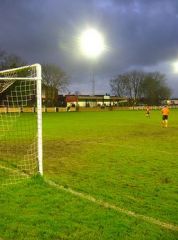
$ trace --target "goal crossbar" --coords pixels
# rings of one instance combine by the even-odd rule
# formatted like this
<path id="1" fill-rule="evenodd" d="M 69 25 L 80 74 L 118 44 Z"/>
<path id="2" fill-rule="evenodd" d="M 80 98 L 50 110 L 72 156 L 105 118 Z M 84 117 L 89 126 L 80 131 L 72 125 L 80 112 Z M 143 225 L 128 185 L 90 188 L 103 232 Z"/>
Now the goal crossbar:
<path id="1" fill-rule="evenodd" d="M 12 72 L 16 72 L 18 69 L 19 71 L 24 69 L 31 68 L 35 67 L 41 69 L 41 65 L 39 63 L 35 63 L 35 64 L 28 65 L 20 67 L 14 68 L 3 70 L 0 71 L 3 75 L 3 73 Z"/>
<path id="2" fill-rule="evenodd" d="M 22 77 L 13 77 L 15 78 L 9 77 L 0 77 L 0 80 L 16 80 L 14 81 L 19 80 L 24 80 L 24 78 Z M 40 79 L 38 78 L 40 77 L 33 77 L 35 78 L 30 77 L 26 77 L 25 80 L 31 80 L 32 81 Z"/>

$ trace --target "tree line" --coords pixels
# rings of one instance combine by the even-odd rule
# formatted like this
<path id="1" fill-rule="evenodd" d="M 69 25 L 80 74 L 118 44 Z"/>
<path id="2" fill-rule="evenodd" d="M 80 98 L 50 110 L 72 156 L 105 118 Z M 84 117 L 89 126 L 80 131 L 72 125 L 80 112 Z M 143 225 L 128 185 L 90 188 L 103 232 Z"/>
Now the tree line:
<path id="1" fill-rule="evenodd" d="M 110 87 L 111 93 L 117 96 L 129 99 L 129 104 L 134 105 L 142 103 L 143 104 L 156 105 L 160 104 L 162 100 L 170 98 L 171 94 L 171 90 L 166 83 L 166 76 L 159 72 L 150 72 L 148 73 L 141 71 L 134 70 L 121 74 L 110 80 Z M 69 79 L 66 72 L 61 68 L 57 65 L 53 64 L 42 64 L 42 71 L 43 87 L 46 96 L 45 105 L 55 105 L 57 99 L 58 93 L 62 93 L 67 90 L 69 83 Z M 0 70 L 3 70 L 28 65 L 25 61 L 18 56 L 8 53 L 0 49 Z"/>
<path id="2" fill-rule="evenodd" d="M 114 78 L 110 80 L 110 82 L 111 92 L 115 95 L 119 96 L 120 97 L 125 97 L 129 99 L 131 105 L 142 103 L 142 104 L 155 105 L 159 105 L 163 99 L 169 99 L 171 95 L 171 91 L 169 87 L 168 87 L 166 83 L 166 79 L 165 75 L 160 73 L 161 72 L 147 72 L 139 71 L 133 70 L 135 71 L 131 71 L 121 74 Z"/>

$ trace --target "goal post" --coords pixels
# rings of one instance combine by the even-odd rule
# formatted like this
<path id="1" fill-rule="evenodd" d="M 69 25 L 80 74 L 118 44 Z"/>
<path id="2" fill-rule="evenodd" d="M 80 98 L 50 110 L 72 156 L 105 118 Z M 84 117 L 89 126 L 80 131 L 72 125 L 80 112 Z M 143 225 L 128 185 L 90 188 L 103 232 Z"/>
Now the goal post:
<path id="1" fill-rule="evenodd" d="M 3 185 L 5 184 L 14 183 L 25 178 L 32 176 L 39 173 L 43 176 L 42 147 L 42 89 L 41 91 L 42 72 L 40 63 L 31 65 L 0 71 L 0 181 Z"/>
<path id="2" fill-rule="evenodd" d="M 42 77 L 41 66 L 40 64 L 36 64 L 37 74 L 37 120 L 38 138 L 38 154 L 39 172 L 42 176 L 43 174 L 43 170 L 42 153 L 42 91 L 41 93 L 42 83 L 41 85 Z"/>

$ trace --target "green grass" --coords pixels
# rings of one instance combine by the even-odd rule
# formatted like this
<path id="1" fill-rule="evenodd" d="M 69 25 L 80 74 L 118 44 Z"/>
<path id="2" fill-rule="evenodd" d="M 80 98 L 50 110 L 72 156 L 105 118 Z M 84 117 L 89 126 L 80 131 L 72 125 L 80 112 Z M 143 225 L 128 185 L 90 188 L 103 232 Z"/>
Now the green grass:
<path id="1" fill-rule="evenodd" d="M 44 171 L 45 178 L 53 181 L 59 185 L 63 185 L 66 189 L 70 188 L 85 195 L 89 195 L 97 199 L 127 210 L 171 224 L 178 225 L 178 165 L 177 161 L 178 155 L 177 120 L 178 110 L 171 110 L 168 129 L 161 128 L 161 118 L 160 111 L 151 111 L 151 119 L 146 118 L 143 111 L 94 112 L 43 113 Z M 0 212 L 1 211 L 0 236 L 4 239 L 95 239 L 178 239 L 178 231 L 169 230 L 148 221 L 107 208 L 51 186 L 38 177 L 21 184 L 2 188 Z"/>

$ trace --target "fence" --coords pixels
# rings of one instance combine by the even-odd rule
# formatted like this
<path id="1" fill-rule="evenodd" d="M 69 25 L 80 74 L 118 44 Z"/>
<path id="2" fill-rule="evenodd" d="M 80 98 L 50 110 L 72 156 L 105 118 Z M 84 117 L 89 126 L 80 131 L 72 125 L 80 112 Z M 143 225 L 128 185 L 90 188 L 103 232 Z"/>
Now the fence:
<path id="1" fill-rule="evenodd" d="M 103 107 L 105 108 L 97 107 L 80 107 L 77 111 L 75 107 L 70 108 L 70 112 L 81 111 L 79 112 L 98 111 L 111 111 L 128 110 L 145 110 L 145 106 L 134 106 L 130 107 Z M 0 113 L 4 113 L 19 112 L 29 113 L 33 113 L 37 111 L 36 107 L 26 107 L 20 108 L 0 107 Z M 48 113 L 55 112 L 66 112 L 67 110 L 67 108 L 63 107 L 43 107 L 42 110 L 42 112 L 50 112 Z M 161 106 L 151 106 L 151 109 L 154 110 L 159 110 L 163 107 Z M 178 105 L 173 105 L 168 107 L 171 109 L 178 109 Z"/>

